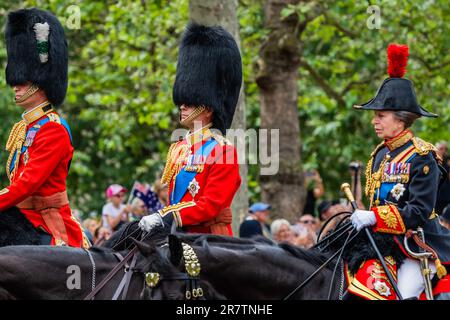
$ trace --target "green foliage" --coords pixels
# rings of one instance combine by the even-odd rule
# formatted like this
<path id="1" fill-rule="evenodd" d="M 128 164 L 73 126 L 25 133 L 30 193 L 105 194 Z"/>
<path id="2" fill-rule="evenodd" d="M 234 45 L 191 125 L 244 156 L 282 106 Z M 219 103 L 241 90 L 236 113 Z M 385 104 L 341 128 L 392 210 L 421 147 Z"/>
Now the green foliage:
<path id="1" fill-rule="evenodd" d="M 172 102 L 171 91 L 176 69 L 179 38 L 189 18 L 188 0 L 130 1 L 93 1 L 78 1 L 81 14 L 81 26 L 80 30 L 65 27 L 70 49 L 70 79 L 68 95 L 62 111 L 72 128 L 76 150 L 68 182 L 69 193 L 73 206 L 86 213 L 94 209 L 98 212 L 104 201 L 103 191 L 110 183 L 121 183 L 130 188 L 134 180 L 153 182 L 161 173 L 172 130 L 176 128 L 178 112 Z M 368 18 L 367 2 L 347 1 L 312 1 L 307 5 L 289 6 L 280 13 L 285 17 L 297 13 L 302 20 L 309 16 L 319 2 L 322 14 L 308 23 L 301 37 L 302 44 L 301 59 L 312 67 L 337 95 L 332 97 L 303 66 L 299 71 L 299 103 L 303 160 L 306 168 L 318 168 L 322 175 L 329 195 L 337 195 L 340 182 L 349 180 L 347 165 L 352 160 L 366 161 L 371 150 L 378 142 L 370 126 L 371 113 L 352 110 L 352 105 L 370 100 L 386 75 L 385 47 L 391 42 L 408 43 L 411 54 L 407 77 L 414 81 L 419 100 L 425 108 L 442 116 L 436 120 L 421 120 L 414 127 L 421 137 L 432 142 L 443 139 L 450 140 L 448 99 L 449 49 L 449 3 L 445 1 L 408 1 L 395 0 L 377 2 L 381 10 L 382 28 L 371 30 L 365 25 Z M 238 9 L 243 59 L 248 128 L 259 129 L 259 92 L 255 81 L 259 51 L 270 30 L 264 29 L 263 0 L 240 0 Z M 21 110 L 13 104 L 13 92 L 6 86 L 4 77 L 0 77 L 0 116 L 3 121 L 0 130 L 0 144 L 5 143 L 12 124 L 19 120 Z M 63 22 L 71 15 L 68 9 L 73 2 L 65 0 L 37 1 L 27 0 L 18 5 L 17 1 L 5 0 L 0 3 L 0 25 L 4 25 L 6 11 L 24 7 L 36 6 L 53 11 Z M 255 201 L 259 194 L 257 165 L 249 165 L 249 196 Z M 0 65 L 3 69 L 7 60 L 4 42 L 0 41 Z M 3 166 L 7 157 L 6 152 L 0 152 L 0 162 Z M 6 175 L 2 174 L 0 184 L 7 185 Z"/>

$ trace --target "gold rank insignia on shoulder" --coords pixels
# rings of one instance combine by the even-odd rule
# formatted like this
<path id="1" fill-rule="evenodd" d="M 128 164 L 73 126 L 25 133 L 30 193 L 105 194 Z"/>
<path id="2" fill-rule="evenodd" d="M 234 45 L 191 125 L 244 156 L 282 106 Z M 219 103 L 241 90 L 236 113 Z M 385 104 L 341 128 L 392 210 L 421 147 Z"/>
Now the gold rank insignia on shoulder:
<path id="1" fill-rule="evenodd" d="M 58 114 L 54 113 L 51 113 L 47 114 L 48 117 L 51 122 L 55 122 L 59 124 L 61 124 L 60 116 Z"/>
<path id="2" fill-rule="evenodd" d="M 220 134 L 216 132 L 213 132 L 212 137 L 218 142 L 220 146 L 228 145 L 232 145 L 232 143 L 230 141 Z"/>

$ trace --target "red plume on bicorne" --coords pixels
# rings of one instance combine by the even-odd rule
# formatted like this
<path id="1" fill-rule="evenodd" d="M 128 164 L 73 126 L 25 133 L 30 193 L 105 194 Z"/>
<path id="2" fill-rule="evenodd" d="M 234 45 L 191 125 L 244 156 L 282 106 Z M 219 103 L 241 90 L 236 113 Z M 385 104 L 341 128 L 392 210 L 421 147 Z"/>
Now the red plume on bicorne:
<path id="1" fill-rule="evenodd" d="M 390 77 L 394 77 L 399 78 L 403 77 L 406 72 L 406 68 L 408 59 L 409 49 L 407 45 L 394 44 L 390 44 L 387 49 L 388 65 L 388 73 Z"/>

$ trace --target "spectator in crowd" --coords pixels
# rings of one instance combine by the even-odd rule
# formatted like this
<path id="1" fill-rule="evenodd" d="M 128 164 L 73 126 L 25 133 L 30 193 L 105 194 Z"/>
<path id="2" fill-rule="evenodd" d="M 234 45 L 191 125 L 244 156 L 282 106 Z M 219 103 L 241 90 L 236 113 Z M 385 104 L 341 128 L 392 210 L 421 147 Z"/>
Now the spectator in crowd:
<path id="1" fill-rule="evenodd" d="M 84 231 L 86 235 L 91 243 L 94 243 L 94 235 L 96 230 L 99 226 L 99 224 L 95 219 L 89 218 L 85 220 L 84 220 L 82 224 Z"/>
<path id="2" fill-rule="evenodd" d="M 322 226 L 324 226 L 328 219 L 329 219 L 338 213 L 343 212 L 354 212 L 349 206 L 342 205 L 339 200 L 331 200 L 333 201 L 324 200 L 319 204 L 318 209 L 320 217 L 322 221 Z M 322 232 L 322 235 L 326 235 L 329 232 L 333 230 L 336 226 L 346 215 L 338 216 L 328 223 L 325 228 Z"/>
<path id="3" fill-rule="evenodd" d="M 125 194 L 126 196 L 127 189 L 122 186 L 118 184 L 113 184 L 108 187 L 106 191 L 106 195 L 108 202 L 103 206 L 102 213 L 102 226 L 111 232 L 116 231 L 121 227 L 121 225 L 129 220 L 129 214 L 131 210 L 131 205 L 124 205 Z"/>
<path id="4" fill-rule="evenodd" d="M 326 221 L 331 218 L 331 217 L 337 213 L 337 207 L 335 207 L 339 204 L 339 200 L 334 200 L 330 201 L 328 200 L 324 200 L 319 204 L 318 208 L 319 216 L 322 221 Z"/>
<path id="5" fill-rule="evenodd" d="M 305 249 L 308 249 L 313 246 L 316 242 L 317 234 L 319 223 L 316 218 L 309 214 L 307 214 L 300 217 L 296 224 L 292 226 L 292 231 L 293 229 L 295 240 L 295 244 Z"/>
<path id="6" fill-rule="evenodd" d="M 94 235 L 94 245 L 98 246 L 102 246 L 111 236 L 112 232 L 108 229 L 102 226 L 100 226 L 95 230 Z"/>
<path id="7" fill-rule="evenodd" d="M 163 208 L 168 205 L 168 188 L 167 184 L 162 183 L 160 180 L 157 180 L 154 184 L 153 188 L 155 193 L 156 193 L 158 198 L 159 204 L 155 209 L 158 210 Z"/>
<path id="8" fill-rule="evenodd" d="M 319 174 L 317 170 L 309 170 L 305 172 L 305 185 L 307 189 L 307 193 L 306 202 L 304 209 L 303 214 L 308 214 L 316 216 L 316 200 L 323 196 L 324 192 L 324 187 L 322 179 Z"/>
<path id="9" fill-rule="evenodd" d="M 317 233 L 319 231 L 320 225 L 319 219 L 310 214 L 304 214 L 299 218 L 298 223 L 304 225 L 307 229 L 313 233 Z"/>
<path id="10" fill-rule="evenodd" d="M 274 241 L 279 242 L 288 242 L 292 244 L 295 244 L 295 237 L 294 233 L 291 228 L 291 224 L 285 219 L 276 219 L 271 223 L 270 230 Z"/>
<path id="11" fill-rule="evenodd" d="M 435 209 L 438 214 L 442 214 L 445 207 L 450 204 L 450 160 L 447 153 L 448 151 L 447 146 L 447 142 L 441 141 L 436 144 L 439 154 L 443 160 L 443 167 L 447 170 L 447 174 L 444 178 L 444 180 L 441 185 L 440 185 Z"/>
<path id="12" fill-rule="evenodd" d="M 140 220 L 143 216 L 148 215 L 148 212 L 144 202 L 140 199 L 138 198 L 134 198 L 131 203 L 131 214 L 130 221 L 136 221 Z"/>
<path id="13" fill-rule="evenodd" d="M 443 141 L 438 141 L 440 142 L 436 143 L 436 147 L 442 159 L 447 160 L 448 156 L 448 147 L 447 142 Z"/>
<path id="14" fill-rule="evenodd" d="M 260 235 L 265 237 L 271 240 L 270 227 L 268 223 L 271 207 L 270 205 L 262 202 L 257 202 L 252 205 L 249 209 L 249 216 L 241 223 L 239 231 L 239 236 L 243 238 L 249 238 Z"/>
<path id="15" fill-rule="evenodd" d="M 450 204 L 444 208 L 442 213 L 440 216 L 440 221 L 441 225 L 450 230 Z"/>

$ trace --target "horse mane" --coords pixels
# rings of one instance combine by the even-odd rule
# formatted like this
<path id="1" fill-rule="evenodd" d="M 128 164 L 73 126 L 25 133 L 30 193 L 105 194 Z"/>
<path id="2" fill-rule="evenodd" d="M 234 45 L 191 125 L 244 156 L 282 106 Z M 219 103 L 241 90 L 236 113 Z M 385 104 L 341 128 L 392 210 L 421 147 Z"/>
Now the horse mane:
<path id="1" fill-rule="evenodd" d="M 297 246 L 285 242 L 277 244 L 273 241 L 262 236 L 258 236 L 253 238 L 242 238 L 220 235 L 193 233 L 175 232 L 174 235 L 187 244 L 206 248 L 211 247 L 220 247 L 224 249 L 243 250 L 253 249 L 256 245 L 260 248 L 268 247 L 273 248 L 277 247 L 295 257 L 301 260 L 307 261 L 316 267 L 320 266 L 328 260 L 329 256 L 315 249 L 306 250 Z M 133 243 L 131 238 L 139 239 L 142 233 L 138 231 L 139 227 L 137 221 L 128 223 L 123 226 L 116 232 L 112 236 L 102 247 L 118 250 L 123 250 L 129 248 Z M 168 233 L 164 232 L 157 232 L 149 238 L 143 241 L 147 243 L 166 243 Z M 164 267 L 170 266 L 170 261 L 166 258 L 160 261 L 163 265 L 160 270 L 164 270 Z M 330 262 L 327 266 L 328 269 L 334 269 L 336 262 Z M 96 250 L 101 250 L 97 247 L 92 248 Z M 117 244 L 121 245 L 116 248 Z"/>
<path id="2" fill-rule="evenodd" d="M 302 260 L 306 260 L 315 266 L 315 267 L 319 267 L 325 263 L 329 258 L 329 256 L 321 252 L 316 249 L 304 249 L 286 242 L 281 242 L 283 243 L 278 244 L 279 247 L 293 256 Z M 337 262 L 332 261 L 326 265 L 327 268 L 333 270 Z"/>

